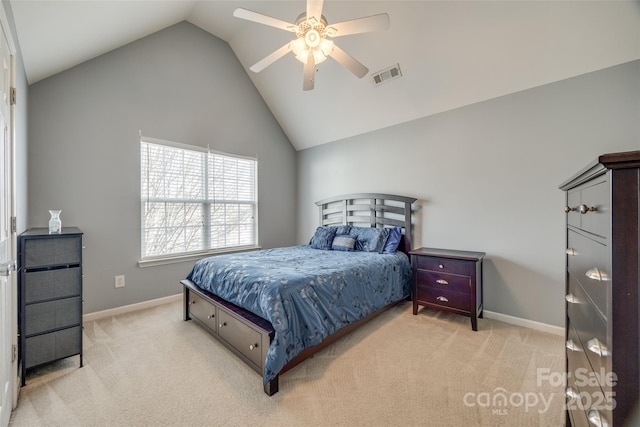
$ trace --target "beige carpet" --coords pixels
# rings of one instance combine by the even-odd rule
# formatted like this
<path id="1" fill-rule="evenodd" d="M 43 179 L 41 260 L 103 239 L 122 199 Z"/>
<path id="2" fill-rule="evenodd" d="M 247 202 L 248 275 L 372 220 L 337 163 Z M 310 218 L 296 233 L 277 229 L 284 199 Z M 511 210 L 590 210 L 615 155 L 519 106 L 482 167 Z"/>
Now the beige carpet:
<path id="1" fill-rule="evenodd" d="M 561 426 L 564 422 L 562 385 L 550 384 L 544 373 L 563 373 L 563 338 L 487 319 L 479 319 L 479 332 L 472 332 L 468 318 L 424 309 L 413 317 L 410 303 L 404 303 L 375 319 L 280 377 L 280 391 L 271 398 L 264 394 L 260 377 L 193 322 L 182 322 L 182 304 L 173 303 L 85 324 L 84 367 L 79 369 L 77 356 L 31 371 L 10 422 L 14 426 L 391 426 Z"/>

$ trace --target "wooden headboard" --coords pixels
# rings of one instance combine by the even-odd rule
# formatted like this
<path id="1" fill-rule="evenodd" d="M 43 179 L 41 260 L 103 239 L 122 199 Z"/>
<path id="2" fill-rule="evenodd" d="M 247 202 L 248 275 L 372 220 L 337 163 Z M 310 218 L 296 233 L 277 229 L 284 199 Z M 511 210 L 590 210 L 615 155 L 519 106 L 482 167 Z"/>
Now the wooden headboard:
<path id="1" fill-rule="evenodd" d="M 412 249 L 411 244 L 412 227 L 411 214 L 411 205 L 417 199 L 404 196 L 374 193 L 358 193 L 328 198 L 317 202 L 320 216 L 319 224 L 323 226 L 328 225 L 343 225 L 366 226 L 381 228 L 386 226 L 391 227 L 403 227 L 403 237 L 398 248 L 407 254 Z"/>

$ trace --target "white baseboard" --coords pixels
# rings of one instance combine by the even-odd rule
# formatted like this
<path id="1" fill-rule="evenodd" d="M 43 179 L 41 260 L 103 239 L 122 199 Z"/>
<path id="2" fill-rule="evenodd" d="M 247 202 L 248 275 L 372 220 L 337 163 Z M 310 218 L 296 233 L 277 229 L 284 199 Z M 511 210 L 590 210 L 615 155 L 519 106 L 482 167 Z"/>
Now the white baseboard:
<path id="1" fill-rule="evenodd" d="M 565 336 L 565 328 L 525 319 L 507 315 L 500 313 L 483 310 L 483 317 L 511 324 L 528 328 L 561 336 Z"/>
<path id="2" fill-rule="evenodd" d="M 181 300 L 183 295 L 182 293 L 147 301 L 114 308 L 91 313 L 85 314 L 83 316 L 83 322 L 87 322 L 132 312 L 165 304 Z"/>
<path id="3" fill-rule="evenodd" d="M 184 294 L 180 293 L 179 294 L 114 308 L 86 314 L 83 315 L 83 322 L 87 322 L 132 312 L 165 304 L 181 300 Z M 482 315 L 486 318 L 501 321 L 506 323 L 524 327 L 561 336 L 565 336 L 565 328 L 530 320 L 507 315 L 500 313 L 484 310 Z"/>

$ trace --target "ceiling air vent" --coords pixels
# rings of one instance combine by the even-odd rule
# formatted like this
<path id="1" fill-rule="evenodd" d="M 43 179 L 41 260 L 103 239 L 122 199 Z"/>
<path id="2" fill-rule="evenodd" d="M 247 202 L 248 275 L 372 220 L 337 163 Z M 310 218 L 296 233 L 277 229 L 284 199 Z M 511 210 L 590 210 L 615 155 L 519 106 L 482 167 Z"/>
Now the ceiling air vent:
<path id="1" fill-rule="evenodd" d="M 372 75 L 373 81 L 376 86 L 391 80 L 396 79 L 402 76 L 399 64 L 396 64 L 392 66 L 382 70 Z"/>

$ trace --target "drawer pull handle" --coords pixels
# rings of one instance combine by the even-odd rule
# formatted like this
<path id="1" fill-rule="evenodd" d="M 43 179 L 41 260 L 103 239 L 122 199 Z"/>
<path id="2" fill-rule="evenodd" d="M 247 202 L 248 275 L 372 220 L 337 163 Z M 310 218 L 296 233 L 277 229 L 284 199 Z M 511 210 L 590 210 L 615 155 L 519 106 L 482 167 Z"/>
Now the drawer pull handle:
<path id="1" fill-rule="evenodd" d="M 578 352 L 582 351 L 580 347 L 574 343 L 574 342 L 570 339 L 566 341 L 565 346 L 567 349 L 573 352 Z"/>
<path id="2" fill-rule="evenodd" d="M 251 351 L 257 348 L 258 348 L 258 343 L 256 343 L 254 344 L 249 346 L 249 348 Z"/>
<path id="3" fill-rule="evenodd" d="M 444 266 L 443 264 L 439 264 L 438 266 L 441 270 L 442 268 L 443 270 Z"/>
<path id="4" fill-rule="evenodd" d="M 568 255 L 572 256 L 576 256 L 577 254 L 576 250 L 573 248 L 567 248 L 565 252 Z"/>
<path id="5" fill-rule="evenodd" d="M 189 305 L 192 305 L 196 303 L 196 301 L 194 300 L 192 301 L 191 302 L 190 300 Z"/>
<path id="6" fill-rule="evenodd" d="M 447 285 L 449 284 L 446 280 L 442 279 L 437 279 L 436 282 L 437 283 L 441 285 Z"/>
<path id="7" fill-rule="evenodd" d="M 574 304 L 579 304 L 580 302 L 580 300 L 572 294 L 570 293 L 565 296 L 565 300 L 569 303 Z"/>
<path id="8" fill-rule="evenodd" d="M 565 206 L 564 209 L 565 213 L 570 213 L 568 212 L 576 211 L 576 208 L 568 206 Z"/>
<path id="9" fill-rule="evenodd" d="M 590 424 L 596 427 L 609 427 L 610 425 L 604 417 L 598 410 L 594 409 L 590 410 L 589 410 L 587 415 Z"/>
<path id="10" fill-rule="evenodd" d="M 221 323 L 219 325 L 220 329 L 221 328 L 227 325 L 227 323 L 225 322 Z"/>
<path id="11" fill-rule="evenodd" d="M 566 397 L 570 399 L 575 399 L 579 398 L 579 394 L 570 386 L 567 386 L 565 392 Z"/>
<path id="12" fill-rule="evenodd" d="M 585 214 L 589 212 L 593 212 L 598 210 L 597 209 L 596 207 L 590 207 L 584 204 L 581 204 L 579 208 L 579 210 L 581 214 Z"/>
<path id="13" fill-rule="evenodd" d="M 601 357 L 606 357 L 610 355 L 607 346 L 600 342 L 597 338 L 592 338 L 594 339 L 589 340 L 587 344 L 587 349 Z"/>
<path id="14" fill-rule="evenodd" d="M 608 279 L 608 275 L 604 272 L 599 269 L 594 267 L 594 268 L 589 269 L 585 274 L 588 278 L 599 281 L 607 281 Z"/>
<path id="15" fill-rule="evenodd" d="M 208 314 L 207 318 L 210 319 L 214 318 L 216 316 L 213 314 L 209 315 Z"/>
<path id="16" fill-rule="evenodd" d="M 449 301 L 448 298 L 447 298 L 443 296 L 438 296 L 436 299 L 442 302 L 447 302 Z"/>

